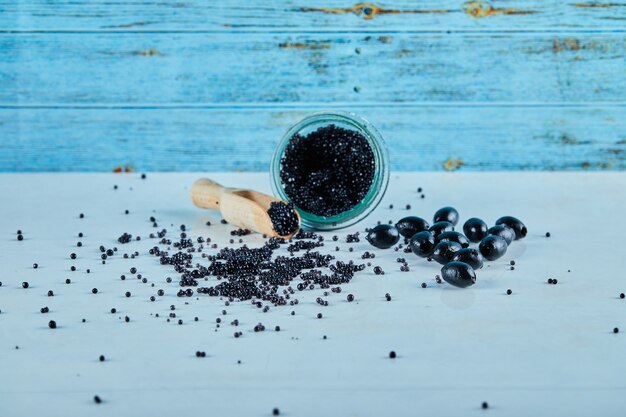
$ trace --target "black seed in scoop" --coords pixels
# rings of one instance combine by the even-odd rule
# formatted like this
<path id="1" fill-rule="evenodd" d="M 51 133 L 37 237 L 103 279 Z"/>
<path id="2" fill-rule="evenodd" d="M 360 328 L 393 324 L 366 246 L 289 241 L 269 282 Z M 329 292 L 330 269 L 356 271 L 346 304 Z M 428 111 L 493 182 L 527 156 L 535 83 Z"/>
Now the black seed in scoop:
<path id="1" fill-rule="evenodd" d="M 464 288 L 473 285 L 476 281 L 476 275 L 474 269 L 469 264 L 462 262 L 458 262 L 452 261 L 442 267 L 441 274 L 443 279 L 450 284 L 459 287 Z"/>
<path id="2" fill-rule="evenodd" d="M 297 208 L 319 216 L 331 217 L 350 210 L 362 201 L 370 189 L 373 182 L 375 171 L 375 160 L 373 151 L 365 136 L 358 132 L 333 125 L 329 125 L 320 128 L 304 136 L 297 134 L 291 137 L 282 157 L 280 175 L 284 191 Z"/>
<path id="3" fill-rule="evenodd" d="M 454 254 L 452 261 L 463 262 L 468 264 L 475 270 L 483 268 L 483 257 L 481 253 L 477 249 L 469 248 L 463 248 Z"/>
<path id="4" fill-rule="evenodd" d="M 476 218 L 470 218 L 464 223 L 463 228 L 464 233 L 467 238 L 472 242 L 477 243 L 481 241 L 487 234 L 488 227 L 486 223 L 482 219 Z"/>
<path id="5" fill-rule="evenodd" d="M 299 226 L 298 218 L 295 212 L 293 203 L 272 202 L 269 209 L 267 211 L 272 223 L 274 229 L 279 236 L 286 236 L 296 231 Z"/>
<path id="6" fill-rule="evenodd" d="M 409 246 L 412 252 L 418 256 L 423 257 L 428 257 L 432 252 L 435 246 L 435 239 L 432 233 L 425 231 L 416 233 L 410 240 Z"/>
<path id="7" fill-rule="evenodd" d="M 502 224 L 507 226 L 511 228 L 515 231 L 515 241 L 524 238 L 527 234 L 527 229 L 523 222 L 516 218 L 511 216 L 505 216 L 500 218 L 496 221 L 496 225 L 500 225 Z"/>
<path id="8" fill-rule="evenodd" d="M 455 208 L 451 207 L 444 207 L 436 211 L 433 218 L 434 223 L 443 221 L 447 221 L 455 225 L 459 222 L 459 213 Z"/>
<path id="9" fill-rule="evenodd" d="M 463 248 L 468 248 L 470 243 L 466 236 L 458 232 L 450 231 L 446 231 L 448 232 L 444 232 L 437 236 L 436 243 L 444 241 L 451 241 L 459 243 Z"/>
<path id="10" fill-rule="evenodd" d="M 428 230 L 428 231 L 432 233 L 435 238 L 440 234 L 447 231 L 454 231 L 454 226 L 451 222 L 445 221 L 440 221 L 442 222 L 437 222 L 432 225 L 431 226 Z"/>
<path id="11" fill-rule="evenodd" d="M 422 218 L 414 216 L 409 216 L 402 219 L 396 223 L 396 227 L 401 235 L 405 237 L 410 238 L 414 235 L 419 232 L 428 230 L 430 226 L 428 222 Z"/>
<path id="12" fill-rule="evenodd" d="M 451 261 L 456 252 L 460 251 L 462 248 L 461 244 L 451 241 L 442 241 L 436 245 L 434 249 L 432 254 L 432 258 L 440 264 L 444 265 Z"/>
<path id="13" fill-rule="evenodd" d="M 497 225 L 492 227 L 488 229 L 488 235 L 494 235 L 502 237 L 506 242 L 508 246 L 512 241 L 516 239 L 516 234 L 514 230 L 506 225 L 502 224 L 503 225 Z"/>
<path id="14" fill-rule="evenodd" d="M 487 235 L 479 244 L 479 250 L 485 259 L 492 261 L 496 260 L 501 257 L 506 253 L 507 249 L 507 244 L 504 238 L 500 236 L 494 235 Z"/>
<path id="15" fill-rule="evenodd" d="M 369 231 L 366 237 L 367 241 L 374 246 L 381 249 L 386 249 L 391 247 L 396 244 L 399 240 L 400 236 L 398 230 L 394 226 L 383 224 L 378 225 Z"/>

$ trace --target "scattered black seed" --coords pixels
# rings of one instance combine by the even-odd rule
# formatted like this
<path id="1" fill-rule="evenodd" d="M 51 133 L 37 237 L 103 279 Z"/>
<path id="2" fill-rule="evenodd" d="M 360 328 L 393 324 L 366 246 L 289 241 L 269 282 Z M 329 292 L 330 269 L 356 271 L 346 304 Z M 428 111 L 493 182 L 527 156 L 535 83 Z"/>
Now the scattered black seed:
<path id="1" fill-rule="evenodd" d="M 427 288 L 427 283 L 423 282 L 422 281 L 421 288 Z"/>
<path id="2" fill-rule="evenodd" d="M 354 297 L 353 294 L 348 294 L 347 297 L 347 301 L 350 302 L 354 301 Z"/>
<path id="3" fill-rule="evenodd" d="M 47 296 L 50 297 L 54 296 L 54 294 L 53 290 L 49 290 L 47 293 Z"/>
<path id="4" fill-rule="evenodd" d="M 146 174 L 144 173 L 141 174 L 141 179 L 146 179 Z"/>
<path id="5" fill-rule="evenodd" d="M 66 284 L 70 284 L 71 282 L 71 281 L 68 277 L 65 281 Z"/>
<path id="6" fill-rule="evenodd" d="M 276 416 L 280 415 L 280 412 L 278 408 L 274 408 L 272 411 L 272 413 L 275 417 Z"/>
<path id="7" fill-rule="evenodd" d="M 359 132 L 342 128 L 334 125 L 329 125 L 318 129 L 304 136 L 297 134 L 291 138 L 281 159 L 281 170 L 280 175 L 285 192 L 298 208 L 318 216 L 331 217 L 350 210 L 364 199 L 374 181 L 375 160 L 373 151 L 366 138 Z"/>
<path id="8" fill-rule="evenodd" d="M 387 293 L 385 294 L 385 298 L 387 301 L 391 301 L 391 297 L 389 293 Z"/>
<path id="9" fill-rule="evenodd" d="M 322 313 L 318 313 L 317 316 L 318 319 L 321 319 L 323 317 Z"/>
<path id="10" fill-rule="evenodd" d="M 38 264 L 36 263 L 34 263 L 33 266 L 34 269 L 37 269 L 38 268 Z"/>
<path id="11" fill-rule="evenodd" d="M 551 233 L 550 232 L 546 232 L 545 237 L 549 238 L 550 236 L 551 238 Z"/>
<path id="12" fill-rule="evenodd" d="M 476 276 L 472 267 L 468 264 L 461 262 L 457 262 L 453 261 L 443 266 L 441 273 L 442 278 L 447 282 L 452 285 L 463 288 L 473 285 L 476 281 Z"/>
<path id="13" fill-rule="evenodd" d="M 507 289 L 506 293 L 508 294 L 506 295 L 511 295 L 512 294 L 512 290 L 511 289 Z"/>
<path id="14" fill-rule="evenodd" d="M 505 216 L 500 218 L 496 221 L 496 225 L 500 225 L 503 224 L 513 229 L 515 233 L 515 241 L 524 238 L 527 234 L 527 229 L 525 225 L 518 219 L 514 217 L 510 216 Z"/>
<path id="15" fill-rule="evenodd" d="M 394 351 L 390 351 L 389 354 L 389 358 L 394 359 L 397 357 L 396 352 Z"/>
<path id="16" fill-rule="evenodd" d="M 97 404 L 101 404 L 102 402 L 101 398 L 97 395 L 95 395 L 94 398 L 94 402 Z"/>
<path id="17" fill-rule="evenodd" d="M 104 355 L 100 355 L 99 357 L 99 361 L 102 362 L 106 361 L 105 360 L 105 356 Z"/>
<path id="18" fill-rule="evenodd" d="M 57 324 L 54 320 L 50 320 L 52 321 L 49 321 L 48 325 L 50 329 L 55 329 L 57 328 Z"/>
<path id="19" fill-rule="evenodd" d="M 42 307 L 40 310 L 40 311 L 42 314 L 47 313 L 49 312 L 49 308 L 46 306 L 47 307 Z"/>
<path id="20" fill-rule="evenodd" d="M 97 288 L 93 288 L 92 291 L 93 294 L 97 294 L 98 293 L 98 289 Z"/>
<path id="21" fill-rule="evenodd" d="M 615 334 L 619 333 L 619 328 L 615 327 L 613 330 L 614 335 Z"/>
<path id="22" fill-rule="evenodd" d="M 488 409 L 489 407 L 488 403 L 486 402 L 482 402 L 481 407 L 483 409 Z"/>
<path id="23" fill-rule="evenodd" d="M 29 288 L 29 283 L 25 281 L 26 282 L 22 282 L 22 287 L 25 289 Z"/>
<path id="24" fill-rule="evenodd" d="M 620 293 L 620 296 L 619 294 L 620 299 L 624 299 L 626 296 L 624 293 Z"/>

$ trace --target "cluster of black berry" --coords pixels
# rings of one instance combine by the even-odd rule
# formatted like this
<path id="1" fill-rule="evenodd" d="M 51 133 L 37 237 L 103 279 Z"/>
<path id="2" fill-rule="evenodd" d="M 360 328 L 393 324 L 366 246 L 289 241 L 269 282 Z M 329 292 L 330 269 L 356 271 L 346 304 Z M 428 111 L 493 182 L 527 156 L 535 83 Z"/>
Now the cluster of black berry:
<path id="1" fill-rule="evenodd" d="M 459 222 L 459 213 L 454 207 L 445 207 L 438 210 L 434 216 L 432 226 L 423 218 L 413 216 L 405 217 L 394 225 L 386 224 L 380 224 L 369 231 L 366 238 L 373 246 L 384 249 L 389 248 L 397 244 L 401 235 L 409 240 L 409 249 L 417 256 L 434 260 L 443 265 L 441 272 L 444 280 L 453 285 L 460 287 L 466 287 L 474 284 L 476 280 L 475 270 L 483 267 L 483 260 L 493 261 L 499 259 L 506 253 L 508 246 L 512 241 L 524 238 L 527 234 L 527 227 L 518 219 L 511 216 L 505 216 L 498 219 L 493 227 L 489 228 L 485 222 L 478 218 L 470 218 L 463 226 L 463 233 L 455 232 L 454 228 Z M 478 243 L 478 249 L 470 248 L 470 243 Z"/>

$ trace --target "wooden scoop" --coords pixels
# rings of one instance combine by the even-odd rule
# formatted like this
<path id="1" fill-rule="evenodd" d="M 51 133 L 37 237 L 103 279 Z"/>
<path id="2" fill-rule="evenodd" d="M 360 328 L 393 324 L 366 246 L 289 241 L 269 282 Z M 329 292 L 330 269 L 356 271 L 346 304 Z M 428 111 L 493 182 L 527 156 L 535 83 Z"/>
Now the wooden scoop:
<path id="1" fill-rule="evenodd" d="M 269 236 L 290 239 L 299 229 L 301 220 L 299 214 L 295 211 L 298 221 L 298 228 L 290 234 L 282 236 L 277 234 L 267 210 L 272 202 L 284 202 L 278 199 L 256 191 L 223 187 L 218 183 L 209 179 L 199 179 L 192 186 L 190 194 L 192 201 L 197 207 L 209 209 L 220 210 L 224 219 L 235 226 L 252 230 Z"/>

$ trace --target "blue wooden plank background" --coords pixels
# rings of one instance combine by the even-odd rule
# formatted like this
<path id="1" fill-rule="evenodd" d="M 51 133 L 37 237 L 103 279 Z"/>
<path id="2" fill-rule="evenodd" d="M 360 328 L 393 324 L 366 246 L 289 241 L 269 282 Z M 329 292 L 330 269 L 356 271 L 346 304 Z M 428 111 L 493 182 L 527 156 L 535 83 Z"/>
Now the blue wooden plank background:
<path id="1" fill-rule="evenodd" d="M 527 170 L 626 169 L 626 3 L 519 0 L 479 2 L 397 0 L 374 3 L 352 3 L 338 0 L 185 2 L 102 0 L 47 1 L 43 0 L 0 0 L 0 171 L 110 171 L 121 165 L 144 171 L 267 170 L 272 149 L 287 127 L 310 112 L 326 109 L 351 110 L 368 117 L 381 131 L 388 142 L 393 170 Z"/>

